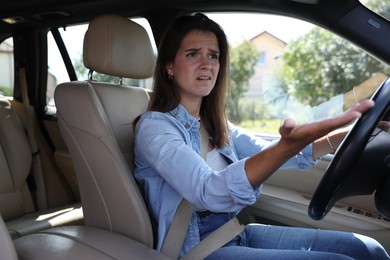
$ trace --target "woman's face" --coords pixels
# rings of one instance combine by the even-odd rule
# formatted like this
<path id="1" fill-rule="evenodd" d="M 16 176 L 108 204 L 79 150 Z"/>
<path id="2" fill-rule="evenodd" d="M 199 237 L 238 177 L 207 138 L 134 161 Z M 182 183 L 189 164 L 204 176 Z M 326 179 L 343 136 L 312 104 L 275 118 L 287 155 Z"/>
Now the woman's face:
<path id="1" fill-rule="evenodd" d="M 188 33 L 183 39 L 174 60 L 167 67 L 168 74 L 173 75 L 175 83 L 178 87 L 180 92 L 181 102 L 188 100 L 196 101 L 209 94 L 214 87 L 218 74 L 220 66 L 219 61 L 219 47 L 217 38 L 214 33 L 195 30 Z"/>

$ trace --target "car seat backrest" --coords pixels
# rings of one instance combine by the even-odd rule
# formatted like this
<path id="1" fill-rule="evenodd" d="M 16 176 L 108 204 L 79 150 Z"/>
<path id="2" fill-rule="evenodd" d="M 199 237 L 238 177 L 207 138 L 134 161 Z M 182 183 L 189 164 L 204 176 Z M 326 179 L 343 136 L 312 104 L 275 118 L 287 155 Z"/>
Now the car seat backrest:
<path id="1" fill-rule="evenodd" d="M 148 92 L 142 88 L 98 82 L 91 80 L 84 81 L 63 83 L 56 88 L 55 97 L 59 126 L 74 163 L 77 175 L 86 225 L 105 229 L 128 236 L 150 247 L 153 247 L 153 234 L 150 218 L 142 195 L 132 174 L 133 164 L 134 133 L 132 128 L 133 120 L 147 109 L 149 98 Z M 155 57 L 148 34 L 143 27 L 128 19 L 114 15 L 103 15 L 92 20 L 85 35 L 83 56 L 85 66 L 94 71 L 119 77 L 138 78 L 150 77 L 153 73 Z"/>
<path id="2" fill-rule="evenodd" d="M 2 259 L 12 260 L 16 260 L 18 259 L 16 251 L 13 243 L 6 227 L 2 217 L 0 215 L 0 250 Z"/>
<path id="3" fill-rule="evenodd" d="M 33 232 L 55 226 L 78 223 L 82 221 L 83 217 L 79 202 L 50 208 L 40 209 L 37 203 L 37 186 L 34 180 L 35 171 L 33 165 L 34 159 L 31 146 L 26 130 L 18 115 L 18 109 L 6 97 L 0 96 L 0 213 L 5 223 L 9 233 L 13 239 L 29 234 Z M 42 217 L 46 215 L 52 215 L 50 219 Z"/>
<path id="4" fill-rule="evenodd" d="M 33 201 L 29 190 L 26 181 L 30 171 L 32 160 L 32 156 L 30 146 L 26 134 L 22 125 L 15 113 L 9 106 L 0 107 L 0 192 L 0 214 L 3 216 L 4 220 L 10 220 L 24 215 L 27 213 L 34 211 Z"/>

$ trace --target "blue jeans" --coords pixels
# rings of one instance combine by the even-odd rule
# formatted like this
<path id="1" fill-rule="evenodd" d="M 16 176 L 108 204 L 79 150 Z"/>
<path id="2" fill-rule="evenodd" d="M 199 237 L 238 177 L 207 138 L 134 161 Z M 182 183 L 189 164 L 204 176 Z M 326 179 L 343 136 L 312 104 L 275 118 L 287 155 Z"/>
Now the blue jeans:
<path id="1" fill-rule="evenodd" d="M 390 259 L 384 248 L 374 239 L 364 236 L 347 232 L 302 228 L 263 225 L 259 224 L 249 224 L 241 234 L 228 243 L 223 247 L 210 254 L 206 259 L 232 259 L 236 260 L 241 259 L 310 259 L 362 259 L 366 260 L 373 259 L 377 260 Z M 202 239 L 225 222 L 229 220 L 230 216 L 226 213 L 213 214 L 200 218 L 200 216 L 198 221 L 201 238 Z"/>

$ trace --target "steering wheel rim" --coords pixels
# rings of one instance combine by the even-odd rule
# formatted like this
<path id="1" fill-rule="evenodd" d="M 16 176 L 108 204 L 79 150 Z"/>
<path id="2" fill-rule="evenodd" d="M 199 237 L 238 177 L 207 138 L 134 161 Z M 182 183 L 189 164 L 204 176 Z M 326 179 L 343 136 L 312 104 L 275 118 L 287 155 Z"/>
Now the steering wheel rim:
<path id="1" fill-rule="evenodd" d="M 375 128 L 387 111 L 390 104 L 390 77 L 385 81 L 384 81 L 374 94 L 371 99 L 375 102 L 375 106 L 363 114 L 354 124 L 352 128 L 344 139 L 335 153 L 333 158 L 326 170 L 325 173 L 317 187 L 309 204 L 308 213 L 311 218 L 315 220 L 319 220 L 323 219 L 333 206 L 337 199 L 336 195 L 342 188 L 347 179 L 351 176 L 353 167 L 363 152 L 365 147 L 369 140 Z M 353 140 L 359 140 L 358 142 Z"/>

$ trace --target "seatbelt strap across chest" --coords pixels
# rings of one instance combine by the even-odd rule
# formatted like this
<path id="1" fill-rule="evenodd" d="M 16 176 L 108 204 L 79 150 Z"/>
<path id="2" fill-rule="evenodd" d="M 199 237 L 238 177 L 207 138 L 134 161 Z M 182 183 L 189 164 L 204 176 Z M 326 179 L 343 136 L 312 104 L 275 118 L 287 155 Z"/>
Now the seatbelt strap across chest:
<path id="1" fill-rule="evenodd" d="M 161 252 L 172 259 L 177 259 L 184 241 L 192 215 L 194 211 L 194 205 L 184 198 L 183 198 L 176 211 L 172 222 L 162 247 Z M 182 257 L 182 259 L 190 260 L 195 259 L 202 259 L 228 242 L 244 230 L 245 226 L 239 223 L 238 219 L 235 217 L 223 225 L 209 235 Z M 209 141 L 209 136 L 202 123 L 200 128 L 201 140 L 201 154 L 204 160 L 206 160 Z"/>

